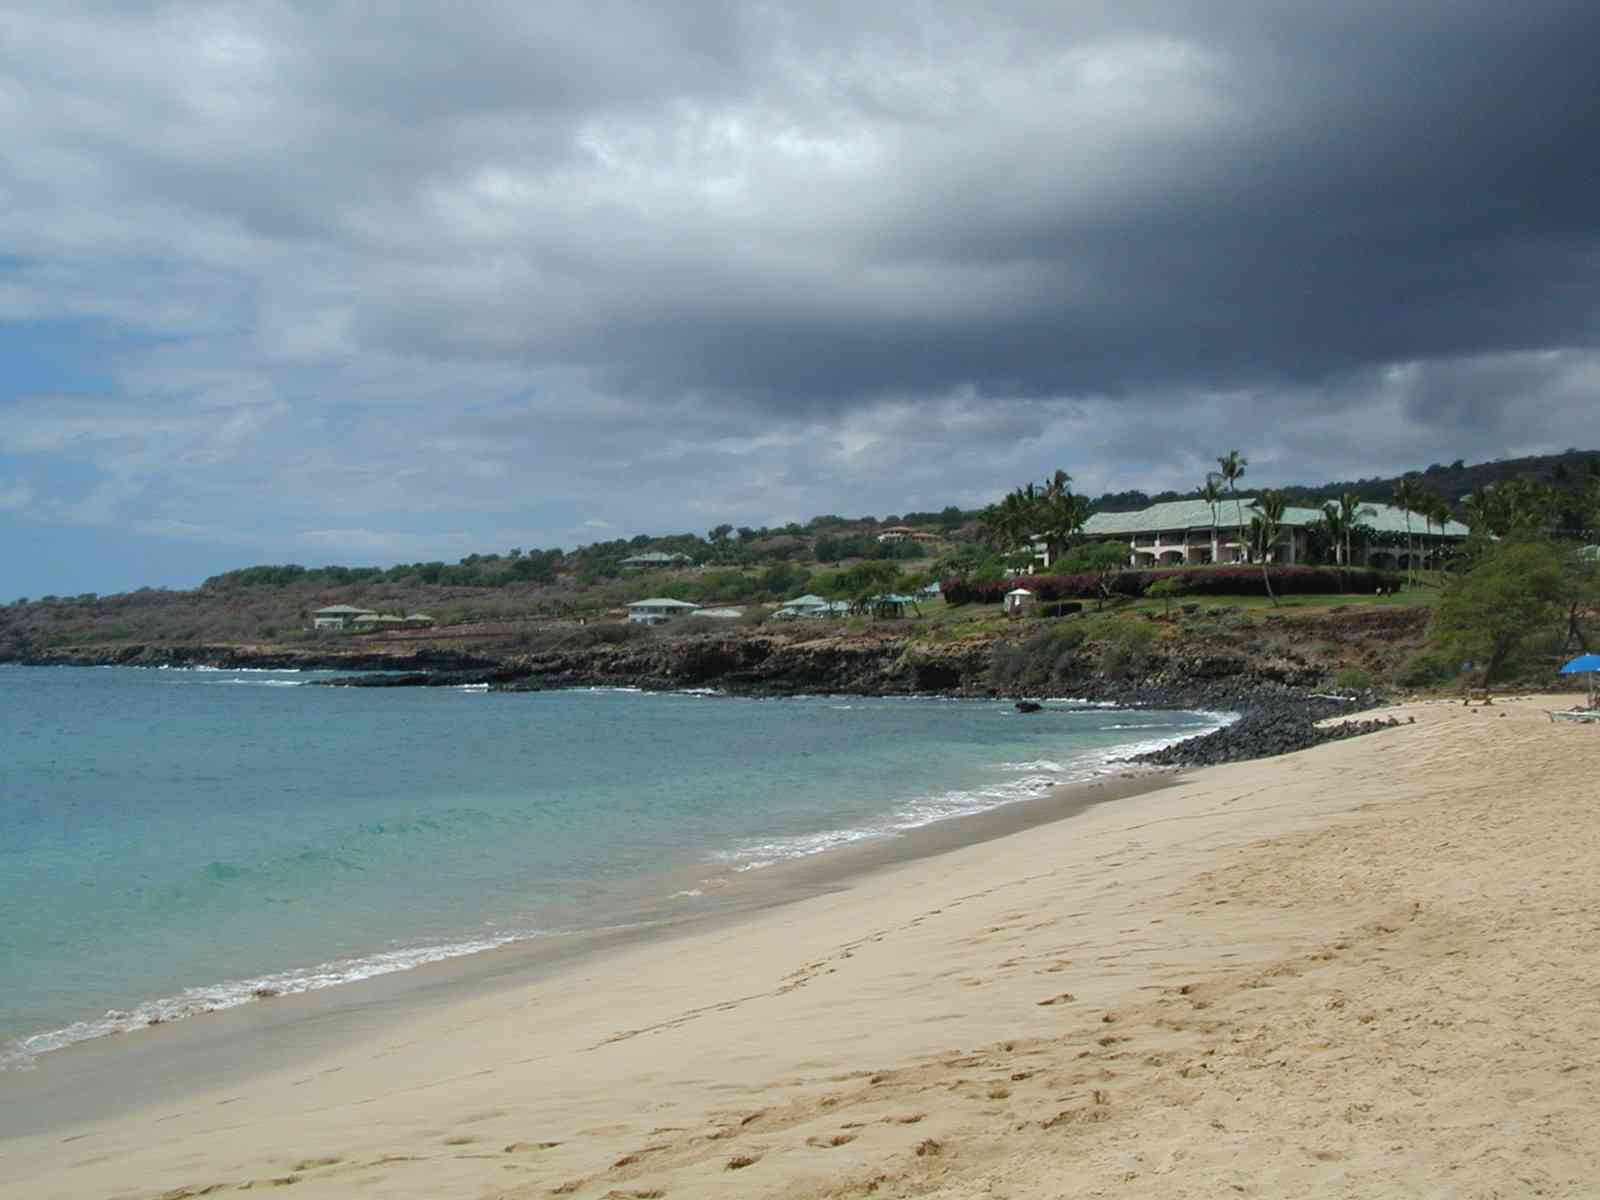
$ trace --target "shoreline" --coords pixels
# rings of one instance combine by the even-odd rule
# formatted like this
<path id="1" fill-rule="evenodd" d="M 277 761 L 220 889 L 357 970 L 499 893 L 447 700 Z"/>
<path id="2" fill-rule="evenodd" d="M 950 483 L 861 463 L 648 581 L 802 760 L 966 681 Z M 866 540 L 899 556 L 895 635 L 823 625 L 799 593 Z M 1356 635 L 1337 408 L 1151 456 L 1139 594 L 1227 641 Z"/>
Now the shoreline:
<path id="1" fill-rule="evenodd" d="M 434 946 L 417 945 L 394 953 L 397 969 L 380 963 L 390 952 L 325 963 L 313 961 L 272 974 L 203 981 L 187 991 L 153 997 L 127 995 L 115 1001 L 120 1027 L 91 1014 L 73 1023 L 33 1029 L 14 1040 L 18 1048 L 33 1039 L 51 1039 L 0 1073 L 0 1085 L 16 1071 L 30 1073 L 85 1046 L 142 1039 L 159 1029 L 164 1039 L 175 1042 L 196 1022 L 210 1026 L 243 1009 L 291 1009 L 317 995 L 316 1012 L 345 1008 L 324 993 L 372 996 L 384 1003 L 431 985 L 435 978 L 476 973 L 478 961 L 564 961 L 598 947 L 662 936 L 846 885 L 852 875 L 992 838 L 1076 810 L 1085 795 L 1100 798 L 1109 779 L 1113 795 L 1127 794 L 1157 785 L 1124 781 L 1163 770 L 1131 761 L 1143 749 L 1173 740 L 1159 737 L 1087 752 L 1072 760 L 1067 780 L 1041 795 L 1005 799 L 983 810 L 903 828 L 845 829 L 840 843 L 769 862 L 737 864 L 712 860 L 681 866 L 617 894 L 610 922 L 571 927 L 552 921 L 552 933 L 517 937 L 499 945 L 474 945 L 470 935 Z M 1049 701 L 1058 719 L 1087 707 L 1097 710 L 1121 707 L 1056 696 Z M 1209 721 L 1211 730 L 1225 726 L 1235 715 L 1183 710 Z M 226 673 L 250 668 L 189 667 L 171 669 Z M 972 703 L 966 697 L 888 697 Z M 260 1016 L 243 1023 L 275 1027 L 276 1021 Z M 262 985 L 273 990 L 271 995 L 249 994 Z M 300 978 L 313 978 L 312 987 L 298 988 Z M 1030 716 L 1029 721 L 1046 722 L 1049 714 Z"/>
<path id="2" fill-rule="evenodd" d="M 95 1123 L 0 1142 L 0 1166 L 15 1193 L 38 1197 L 197 1195 L 223 1188 L 294 1184 L 297 1196 L 577 1196 L 967 1197 L 1123 1193 L 1164 1200 L 1199 1194 L 1298 1195 L 1585 1194 L 1600 1166 L 1600 1075 L 1587 1067 L 1600 1020 L 1589 977 L 1600 946 L 1600 832 L 1591 815 L 1593 730 L 1547 720 L 1550 696 L 1469 709 L 1447 700 L 1388 710 L 1415 723 L 1273 759 L 1206 768 L 1156 790 L 927 858 L 882 866 L 841 889 L 774 906 L 727 925 L 628 946 L 541 978 L 409 1013 L 253 1077 L 248 1088 L 210 1087 Z"/>
<path id="3" fill-rule="evenodd" d="M 1130 765 L 1101 777 L 1057 784 L 1042 795 L 742 871 L 706 867 L 686 873 L 714 888 L 700 912 L 660 912 L 631 923 L 519 940 L 336 985 L 269 997 L 120 1032 L 97 1035 L 37 1053 L 29 1066 L 0 1072 L 0 1140 L 46 1133 L 82 1120 L 101 1120 L 162 1098 L 174 1098 L 220 1075 L 242 1086 L 268 1062 L 275 1066 L 324 1052 L 336 1039 L 468 997 L 521 986 L 643 944 L 663 943 L 737 925 L 776 907 L 848 889 L 875 873 L 1071 818 L 1094 806 L 1174 786 L 1175 769 Z"/>

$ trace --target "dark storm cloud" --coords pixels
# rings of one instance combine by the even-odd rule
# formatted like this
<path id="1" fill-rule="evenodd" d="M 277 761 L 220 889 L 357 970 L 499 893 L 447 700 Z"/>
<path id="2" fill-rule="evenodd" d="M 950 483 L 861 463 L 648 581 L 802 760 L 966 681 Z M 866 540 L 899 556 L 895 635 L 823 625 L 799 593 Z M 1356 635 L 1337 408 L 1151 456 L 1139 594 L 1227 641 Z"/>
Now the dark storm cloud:
<path id="1" fill-rule="evenodd" d="M 652 496 L 739 521 L 975 503 L 1062 463 L 1088 488 L 1192 486 L 1218 451 L 1240 444 L 1260 482 L 1353 474 L 1592 441 L 1600 302 L 1600 91 L 1592 81 L 1600 8 L 1590 3 L 922 3 L 904 5 L 685 3 L 303 5 L 12 4 L 0 23 L 0 320 L 92 329 L 75 382 L 0 393 L 0 508 L 44 519 L 196 531 L 236 546 L 298 528 L 324 547 L 455 546 L 481 526 L 529 543 L 601 520 L 625 529 L 677 523 Z"/>

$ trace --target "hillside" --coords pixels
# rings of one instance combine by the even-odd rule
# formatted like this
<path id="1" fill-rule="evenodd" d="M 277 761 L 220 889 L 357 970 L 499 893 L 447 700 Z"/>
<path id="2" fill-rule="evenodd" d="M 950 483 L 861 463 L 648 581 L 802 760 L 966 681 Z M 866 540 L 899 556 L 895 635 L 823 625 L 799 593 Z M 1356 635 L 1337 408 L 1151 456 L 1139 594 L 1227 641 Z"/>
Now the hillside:
<path id="1" fill-rule="evenodd" d="M 1565 490 L 1576 490 L 1589 478 L 1600 477 L 1600 450 L 1570 449 L 1559 454 L 1505 459 L 1469 465 L 1458 459 L 1449 464 L 1433 463 L 1426 468 L 1396 476 L 1384 476 L 1327 482 L 1315 485 L 1289 484 L 1278 487 L 1294 504 L 1320 503 L 1349 491 L 1365 502 L 1389 502 L 1402 479 L 1412 477 L 1450 503 L 1459 517 L 1465 497 L 1474 491 L 1497 486 L 1516 480 L 1529 480 Z M 1123 511 L 1139 509 L 1151 503 L 1197 498 L 1198 488 L 1187 492 L 1167 491 L 1148 495 L 1140 490 L 1104 494 L 1093 501 L 1094 511 Z M 1240 487 L 1249 491 L 1248 472 Z"/>
<path id="2" fill-rule="evenodd" d="M 221 573 L 192 590 L 146 589 L 108 596 L 47 597 L 0 606 L 0 657 L 21 658 L 47 651 L 120 645 L 269 644 L 296 646 L 317 644 L 309 630 L 311 611 L 328 604 L 351 603 L 386 613 L 429 613 L 441 627 L 428 641 L 515 638 L 550 621 L 569 618 L 604 619 L 630 600 L 655 594 L 707 604 L 763 604 L 827 587 L 842 565 L 866 559 L 888 560 L 914 577 L 947 578 L 979 567 L 989 554 L 978 542 L 977 514 L 949 506 L 942 510 L 850 518 L 829 514 L 779 528 L 718 526 L 707 533 L 621 539 L 565 549 L 521 549 L 468 555 L 455 564 L 420 562 L 381 567 L 261 565 Z M 1417 474 L 1424 486 L 1454 502 L 1471 490 L 1530 478 L 1574 495 L 1600 474 L 1600 451 L 1572 451 L 1561 454 L 1476 464 L 1433 464 Z M 1351 490 L 1371 501 L 1389 499 L 1399 478 L 1372 478 L 1283 488 L 1294 501 L 1307 503 Z M 1092 507 L 1111 512 L 1182 495 L 1131 491 L 1100 496 Z M 672 569 L 636 569 L 626 560 L 650 552 L 684 555 L 691 563 Z M 891 527 L 915 530 L 916 539 L 878 541 Z"/>

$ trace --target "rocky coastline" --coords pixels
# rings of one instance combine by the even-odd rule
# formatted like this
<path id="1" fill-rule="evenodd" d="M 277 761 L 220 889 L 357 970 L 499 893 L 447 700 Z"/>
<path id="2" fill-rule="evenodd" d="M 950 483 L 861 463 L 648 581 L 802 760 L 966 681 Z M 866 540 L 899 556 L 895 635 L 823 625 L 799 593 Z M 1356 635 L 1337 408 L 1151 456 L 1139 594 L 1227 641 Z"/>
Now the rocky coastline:
<path id="1" fill-rule="evenodd" d="M 1135 764 L 1174 767 L 1200 767 L 1283 755 L 1330 742 L 1376 732 L 1402 724 L 1393 718 L 1319 724 L 1320 719 L 1360 711 L 1360 697 L 1347 702 L 1317 695 L 1298 703 L 1280 703 L 1248 711 L 1228 727 L 1126 760 Z"/>
<path id="2" fill-rule="evenodd" d="M 1115 664 L 1088 644 L 1051 660 L 1047 677 L 1035 661 L 1018 661 L 1018 645 L 1000 639 L 935 642 L 893 635 L 792 636 L 743 631 L 596 643 L 566 649 L 469 653 L 437 646 L 326 649 L 225 645 L 129 645 L 88 653 L 11 658 L 32 665 L 208 666 L 226 669 L 293 669 L 349 672 L 315 683 L 326 686 L 394 688 L 480 686 L 507 693 L 601 686 L 626 686 L 668 691 L 705 688 L 729 695 L 776 697 L 804 694 L 905 695 L 1022 699 L 1060 697 L 1137 708 L 1182 708 L 1241 714 L 1229 727 L 1140 758 L 1139 763 L 1163 766 L 1194 766 L 1276 755 L 1381 726 L 1367 721 L 1323 729 L 1316 722 L 1378 706 L 1386 697 L 1375 691 L 1335 694 L 1327 686 L 1327 669 L 1290 651 L 1262 655 L 1183 638 Z M 1052 706 L 1046 703 L 1032 719 L 1051 720 Z"/>

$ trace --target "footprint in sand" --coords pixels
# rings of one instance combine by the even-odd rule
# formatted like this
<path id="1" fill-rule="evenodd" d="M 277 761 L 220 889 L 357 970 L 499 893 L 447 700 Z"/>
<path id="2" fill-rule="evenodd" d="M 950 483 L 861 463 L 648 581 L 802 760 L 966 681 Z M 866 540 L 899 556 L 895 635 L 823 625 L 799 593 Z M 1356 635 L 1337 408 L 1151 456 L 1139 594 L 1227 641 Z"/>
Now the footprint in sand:
<path id="1" fill-rule="evenodd" d="M 829 1136 L 815 1136 L 807 1139 L 806 1144 L 815 1148 L 826 1149 L 841 1147 L 857 1140 L 858 1135 L 849 1133 L 842 1133 Z"/>

